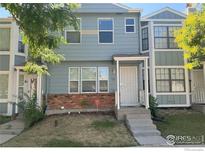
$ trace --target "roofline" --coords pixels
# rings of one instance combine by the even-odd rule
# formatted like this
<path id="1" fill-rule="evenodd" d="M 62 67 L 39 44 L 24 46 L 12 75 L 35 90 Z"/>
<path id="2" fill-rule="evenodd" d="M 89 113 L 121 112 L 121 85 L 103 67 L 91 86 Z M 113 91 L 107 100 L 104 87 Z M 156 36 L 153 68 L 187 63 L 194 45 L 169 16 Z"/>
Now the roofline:
<path id="1" fill-rule="evenodd" d="M 12 17 L 9 17 L 5 18 L 0 18 L 0 21 L 14 21 L 16 20 Z"/>
<path id="2" fill-rule="evenodd" d="M 173 9 L 169 7 L 164 7 L 166 8 L 163 8 L 154 12 L 151 13 L 147 15 L 142 17 L 143 19 L 147 19 L 155 15 L 164 11 L 169 11 L 174 13 L 185 18 L 187 17 L 187 15 L 179 11 Z"/>
<path id="3" fill-rule="evenodd" d="M 134 8 L 129 7 L 121 3 L 107 3 L 110 4 L 114 5 L 122 9 L 125 9 L 125 12 L 119 11 L 120 14 L 121 13 L 141 13 L 143 10 L 142 9 Z M 72 12 L 77 13 L 98 13 L 97 11 L 93 12 L 86 12 L 76 11 L 79 9 L 77 9 Z M 108 11 L 110 12 L 103 12 L 105 13 L 118 13 L 118 12 L 114 12 L 110 11 L 112 12 Z M 98 12 L 100 13 L 102 13 L 102 12 Z"/>
<path id="4" fill-rule="evenodd" d="M 125 9 L 129 10 L 127 11 L 130 12 L 142 12 L 142 9 L 134 8 L 128 7 L 128 6 L 121 3 L 112 3 L 112 4 L 122 8 Z"/>

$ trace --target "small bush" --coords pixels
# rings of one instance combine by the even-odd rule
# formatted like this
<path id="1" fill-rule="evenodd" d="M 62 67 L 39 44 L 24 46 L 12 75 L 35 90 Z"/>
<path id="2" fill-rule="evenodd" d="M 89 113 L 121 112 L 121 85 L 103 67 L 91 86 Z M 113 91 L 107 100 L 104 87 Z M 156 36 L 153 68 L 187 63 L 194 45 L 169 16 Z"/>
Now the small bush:
<path id="1" fill-rule="evenodd" d="M 81 147 L 84 145 L 82 143 L 74 141 L 61 139 L 51 139 L 48 143 L 43 146 L 46 147 Z"/>
<path id="2" fill-rule="evenodd" d="M 149 98 L 149 107 L 152 117 L 158 117 L 158 109 L 157 106 L 158 108 L 157 99 L 156 98 L 150 95 Z"/>
<path id="3" fill-rule="evenodd" d="M 10 121 L 11 119 L 11 117 L 9 116 L 1 116 L 0 114 L 0 124 L 6 123 Z"/>
<path id="4" fill-rule="evenodd" d="M 80 105 L 83 106 L 88 106 L 89 105 L 89 101 L 86 99 L 82 99 L 84 100 L 80 100 Z"/>
<path id="5" fill-rule="evenodd" d="M 116 124 L 116 122 L 108 120 L 98 120 L 94 121 L 91 125 L 96 129 L 102 129 L 113 128 Z"/>
<path id="6" fill-rule="evenodd" d="M 44 117 L 44 112 L 42 108 L 37 105 L 37 98 L 35 93 L 32 97 L 30 97 L 26 95 L 26 99 L 23 99 L 18 105 L 20 109 L 21 107 L 22 113 L 23 111 L 23 115 L 25 126 L 25 128 L 28 128 L 32 126 L 37 122 L 43 119 Z"/>

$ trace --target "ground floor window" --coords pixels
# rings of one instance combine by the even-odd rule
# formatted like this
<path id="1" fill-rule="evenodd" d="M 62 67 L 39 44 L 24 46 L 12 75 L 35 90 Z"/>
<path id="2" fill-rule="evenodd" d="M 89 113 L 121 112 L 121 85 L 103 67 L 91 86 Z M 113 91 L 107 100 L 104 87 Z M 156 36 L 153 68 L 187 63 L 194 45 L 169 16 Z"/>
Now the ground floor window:
<path id="1" fill-rule="evenodd" d="M 89 93 L 104 92 L 108 92 L 108 79 L 109 75 L 108 73 L 109 71 L 108 67 L 69 67 L 69 92 L 72 93 L 81 93 L 79 92 L 85 93 Z"/>
<path id="2" fill-rule="evenodd" d="M 184 92 L 185 90 L 185 80 L 184 69 L 182 68 L 156 68 L 156 91 L 159 92 Z"/>
<path id="3" fill-rule="evenodd" d="M 8 99 L 8 82 L 9 74 L 8 73 L 2 74 L 4 73 L 0 73 L 0 99 Z"/>

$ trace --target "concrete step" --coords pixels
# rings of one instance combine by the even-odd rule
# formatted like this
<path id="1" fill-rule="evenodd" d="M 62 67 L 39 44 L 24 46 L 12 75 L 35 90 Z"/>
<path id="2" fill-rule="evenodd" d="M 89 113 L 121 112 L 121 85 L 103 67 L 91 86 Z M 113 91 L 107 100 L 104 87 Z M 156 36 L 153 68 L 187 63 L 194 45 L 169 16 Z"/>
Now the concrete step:
<path id="1" fill-rule="evenodd" d="M 4 134 L 13 135 L 17 135 L 23 131 L 23 129 L 17 129 L 13 130 L 15 129 L 1 130 L 0 128 L 0 134 Z"/>
<path id="2" fill-rule="evenodd" d="M 140 126 L 132 127 L 134 126 L 131 127 L 133 131 L 142 131 L 146 130 L 144 131 L 149 130 L 157 130 L 156 126 L 154 124 L 150 126 Z"/>
<path id="3" fill-rule="evenodd" d="M 136 136 L 152 136 L 161 135 L 160 131 L 159 131 L 155 129 L 143 130 L 139 130 L 133 129 L 135 130 L 132 130 L 133 135 Z"/>
<path id="4" fill-rule="evenodd" d="M 126 114 L 150 114 L 150 110 L 148 110 L 144 108 L 125 108 L 123 109 L 124 108 L 120 109 L 120 112 Z"/>
<path id="5" fill-rule="evenodd" d="M 131 129 L 133 129 L 139 127 L 148 127 L 153 128 L 155 125 L 151 123 L 145 123 L 137 124 L 133 124 L 127 123 L 127 126 Z"/>
<path id="6" fill-rule="evenodd" d="M 147 146 L 165 146 L 169 145 L 167 144 L 165 139 L 162 137 L 158 135 L 153 135 L 155 136 L 135 136 L 135 138 L 139 143 L 139 144 Z"/>
<path id="7" fill-rule="evenodd" d="M 131 124 L 137 125 L 140 124 L 138 125 L 145 124 L 153 124 L 152 120 L 147 118 L 148 119 L 127 119 L 127 122 Z"/>
<path id="8" fill-rule="evenodd" d="M 151 115 L 149 114 L 137 114 L 133 113 L 131 114 L 127 114 L 126 117 L 128 119 L 151 119 Z"/>

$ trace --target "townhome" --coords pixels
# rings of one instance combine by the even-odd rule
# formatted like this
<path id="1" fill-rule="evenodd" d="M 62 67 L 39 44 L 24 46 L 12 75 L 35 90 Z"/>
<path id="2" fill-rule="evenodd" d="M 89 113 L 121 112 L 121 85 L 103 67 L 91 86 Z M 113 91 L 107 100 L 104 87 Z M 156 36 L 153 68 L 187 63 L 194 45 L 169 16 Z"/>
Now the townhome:
<path id="1" fill-rule="evenodd" d="M 193 102 L 203 102 L 204 91 L 199 96 L 197 89 L 201 89 L 198 83 L 200 76 L 196 71 L 189 72 L 183 65 L 187 63 L 183 56 L 183 52 L 174 41 L 174 31 L 181 27 L 186 16 L 185 14 L 169 8 L 164 8 L 141 18 L 141 10 L 130 8 L 121 4 L 89 4 L 83 3 L 74 12 L 78 19 L 79 24 L 78 29 L 70 26 L 66 27 L 62 34 L 68 43 L 55 50 L 65 56 L 65 60 L 59 64 L 53 65 L 49 64 L 48 67 L 50 75 L 41 77 L 24 73 L 22 69 L 27 57 L 27 50 L 21 50 L 22 46 L 18 28 L 13 19 L 0 19 L 0 26 L 0 43 L 0 113 L 10 115 L 18 112 L 17 104 L 18 98 L 23 96 L 23 93 L 32 94 L 35 89 L 37 90 L 38 100 L 39 105 L 42 101 L 42 95 L 47 105 L 47 114 L 72 112 L 103 111 L 115 110 L 118 119 L 123 119 L 125 108 L 149 108 L 149 95 L 156 97 L 160 107 L 190 107 Z M 198 72 L 202 73 L 200 69 Z"/>

